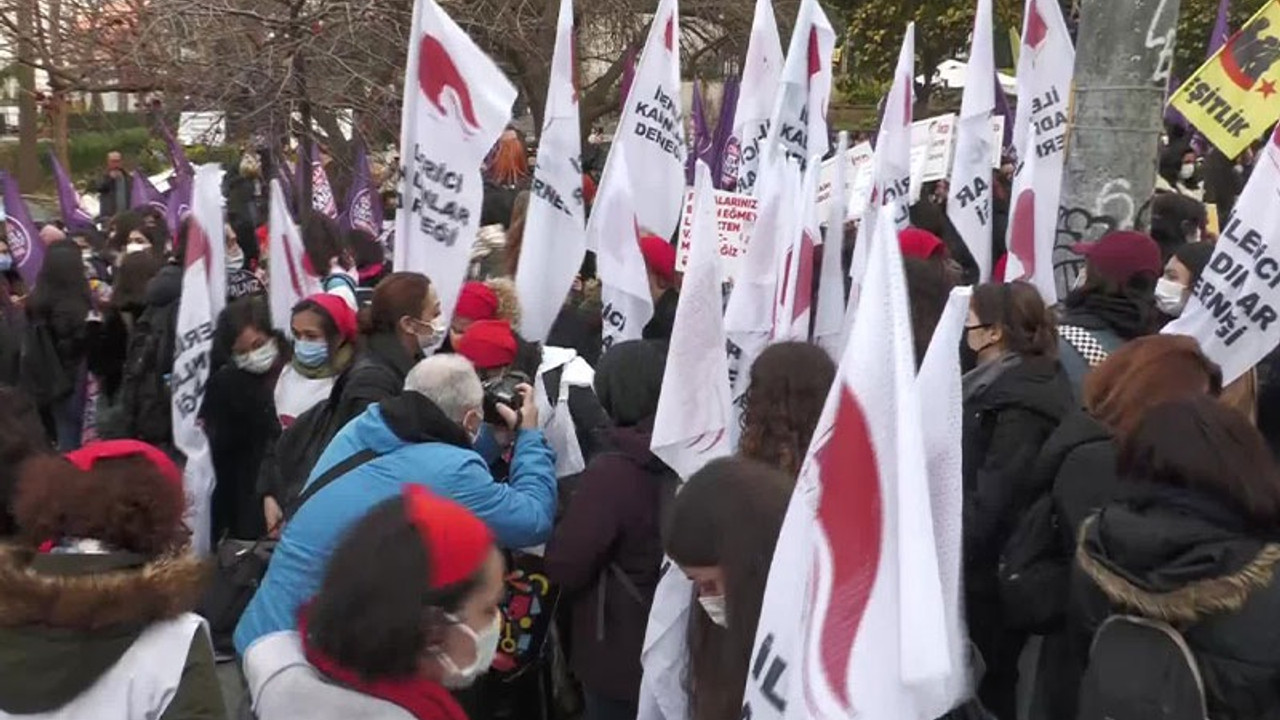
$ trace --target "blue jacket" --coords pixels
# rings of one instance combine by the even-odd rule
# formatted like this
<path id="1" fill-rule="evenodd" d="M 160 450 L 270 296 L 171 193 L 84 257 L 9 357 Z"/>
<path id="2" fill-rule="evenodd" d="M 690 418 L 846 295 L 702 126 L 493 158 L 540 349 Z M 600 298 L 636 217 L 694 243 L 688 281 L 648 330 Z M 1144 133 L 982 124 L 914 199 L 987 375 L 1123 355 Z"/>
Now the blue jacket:
<path id="1" fill-rule="evenodd" d="M 348 528 L 378 504 L 399 494 L 403 483 L 417 483 L 464 506 L 489 525 L 501 547 L 527 547 L 545 542 L 551 533 L 557 498 L 554 454 L 539 430 L 521 430 L 517 436 L 508 483 L 495 483 L 483 459 L 471 447 L 465 432 L 420 393 L 408 392 L 372 406 L 341 430 L 322 454 L 307 483 L 360 450 L 373 449 L 381 455 L 334 480 L 306 502 L 288 522 L 263 581 L 238 624 L 234 637 L 236 650 L 242 657 L 253 641 L 271 632 L 296 629 L 297 610 L 319 590 L 328 558 Z"/>

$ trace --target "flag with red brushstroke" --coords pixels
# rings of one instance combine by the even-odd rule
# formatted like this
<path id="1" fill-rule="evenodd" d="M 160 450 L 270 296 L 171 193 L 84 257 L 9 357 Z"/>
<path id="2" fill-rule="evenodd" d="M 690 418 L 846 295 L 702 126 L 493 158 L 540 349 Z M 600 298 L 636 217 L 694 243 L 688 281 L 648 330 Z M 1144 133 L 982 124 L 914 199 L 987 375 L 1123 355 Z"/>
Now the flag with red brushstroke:
<path id="1" fill-rule="evenodd" d="M 741 90 L 734 116 L 732 131 L 725 145 L 723 165 L 727 179 L 731 180 L 737 192 L 750 195 L 755 193 L 761 160 L 761 153 L 768 138 L 784 61 L 780 38 L 771 0 L 756 0 L 750 39 L 742 70 Z"/>
<path id="2" fill-rule="evenodd" d="M 298 228 L 290 214 L 284 191 L 279 180 L 271 180 L 270 187 L 268 232 L 269 272 L 268 296 L 273 324 L 287 333 L 291 333 L 292 308 L 303 299 L 321 291 L 319 279 L 304 269 L 305 251 Z"/>
<path id="3" fill-rule="evenodd" d="M 1023 280 L 1036 286 L 1047 305 L 1056 303 L 1059 296 L 1052 259 L 1056 236 L 1058 204 L 1058 193 L 1053 191 L 1060 189 L 1061 158 L 1056 163 L 1032 150 L 1019 164 L 1014 177 L 1008 234 L 1005 281 Z M 1057 166 L 1056 183 L 1045 169 L 1046 164 Z"/>
<path id="4" fill-rule="evenodd" d="M 800 6 L 781 76 L 778 94 L 765 151 L 774 153 L 781 152 L 798 160 L 803 166 L 813 155 L 824 157 L 829 147 L 827 113 L 832 87 L 832 63 L 835 41 L 834 29 L 817 0 L 803 0 Z"/>
<path id="5" fill-rule="evenodd" d="M 425 273 L 439 292 L 443 321 L 449 322 L 466 276 L 479 226 L 483 194 L 480 165 L 508 124 L 517 92 L 501 69 L 449 15 L 436 0 L 417 0 L 414 4 L 404 78 L 400 151 L 401 165 L 400 187 L 401 209 L 396 216 L 394 270 Z"/>
<path id="6" fill-rule="evenodd" d="M 743 716 L 769 720 L 827 718 L 879 720 L 931 720 L 939 716 L 938 686 L 950 673 L 950 654 L 936 652 L 948 642 L 934 536 L 907 293 L 891 208 L 881 208 L 866 277 L 866 293 L 787 512 L 770 571 L 748 677 Z"/>
<path id="7" fill-rule="evenodd" d="M 789 244 L 778 264 L 778 278 L 772 340 L 777 341 L 796 341 L 805 342 L 809 340 L 813 301 L 814 257 L 820 230 L 816 204 L 818 176 L 822 170 L 820 160 L 816 155 L 809 162 L 801 183 L 800 210 L 788 236 Z"/>
<path id="8" fill-rule="evenodd" d="M 209 356 L 212 348 L 215 322 L 225 303 L 225 253 L 221 182 L 222 170 L 215 164 L 201 165 L 194 174 L 192 219 L 185 244 L 183 281 L 175 335 L 178 339 L 170 382 L 174 443 L 187 459 L 184 471 L 184 490 L 187 502 L 187 525 L 192 531 L 193 547 L 198 554 L 207 554 L 211 548 L 211 497 L 215 482 L 209 443 L 197 417 L 210 371 Z"/>

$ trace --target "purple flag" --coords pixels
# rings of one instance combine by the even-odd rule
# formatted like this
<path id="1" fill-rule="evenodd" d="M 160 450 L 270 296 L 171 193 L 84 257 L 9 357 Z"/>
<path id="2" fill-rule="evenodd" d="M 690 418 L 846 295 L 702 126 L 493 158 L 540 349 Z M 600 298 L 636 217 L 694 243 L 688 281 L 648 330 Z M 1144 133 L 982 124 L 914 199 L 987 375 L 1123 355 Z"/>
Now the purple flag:
<path id="1" fill-rule="evenodd" d="M 693 87 L 692 114 L 692 131 L 691 135 L 692 147 L 686 162 L 686 179 L 687 185 L 692 186 L 694 182 L 694 173 L 697 161 L 705 162 L 710 167 L 714 159 L 714 142 L 706 121 L 705 111 L 700 82 L 695 80 Z"/>
<path id="2" fill-rule="evenodd" d="M 730 77 L 724 81 L 720 112 L 714 135 L 711 170 L 715 188 L 729 191 L 736 182 L 737 172 L 736 165 L 726 172 L 725 165 L 725 152 L 733 131 L 740 88 L 739 80 L 735 77 Z"/>
<path id="3" fill-rule="evenodd" d="M 168 203 L 162 194 L 157 190 L 143 171 L 139 169 L 133 173 L 130 210 L 154 208 L 167 215 L 168 209 Z"/>
<path id="4" fill-rule="evenodd" d="M 280 183 L 287 202 L 290 208 L 290 212 L 296 215 L 297 199 L 297 191 L 294 185 L 294 181 L 287 160 L 281 158 L 276 165 L 276 176 Z"/>
<path id="5" fill-rule="evenodd" d="M 358 141 L 355 154 L 354 173 L 343 216 L 345 227 L 365 232 L 376 239 L 381 235 L 383 222 L 383 209 L 380 195 L 372 185 L 371 170 L 365 145 L 362 141 Z"/>
<path id="6" fill-rule="evenodd" d="M 1220 0 L 1215 24 L 1210 37 L 1208 47 L 1206 59 L 1210 58 L 1218 52 L 1226 43 L 1230 36 L 1229 14 L 1230 0 Z"/>
<path id="7" fill-rule="evenodd" d="M 0 185 L 3 185 L 3 195 L 7 243 L 13 259 L 13 264 L 29 287 L 34 287 L 44 259 L 45 250 L 43 242 L 39 238 L 28 208 L 21 195 L 15 179 L 7 173 L 0 171 Z"/>
<path id="8" fill-rule="evenodd" d="M 178 142 L 163 120 L 158 120 L 158 124 L 162 135 L 166 143 L 171 162 L 178 175 L 185 175 L 189 177 L 194 175 L 194 171 L 186 156 L 183 148 Z"/>
<path id="9" fill-rule="evenodd" d="M 1191 126 L 1189 122 L 1181 112 L 1171 104 L 1166 104 L 1163 120 L 1166 126 L 1180 127 L 1188 130 Z M 1181 85 L 1182 81 L 1177 77 L 1171 73 L 1167 82 L 1166 89 L 1166 102 Z"/>
<path id="10" fill-rule="evenodd" d="M 625 113 L 626 101 L 635 78 L 637 58 L 635 48 L 629 48 L 625 56 L 620 88 L 620 111 Z"/>
<path id="11" fill-rule="evenodd" d="M 302 173 L 310 171 L 311 175 L 311 208 L 334 220 L 338 219 L 338 210 L 336 200 L 315 143 L 311 142 L 310 161 L 304 163 L 300 148 L 298 164 L 296 170 L 298 174 L 298 181 L 294 184 L 300 194 L 306 186 Z M 305 202 L 303 198 L 299 198 L 299 203 Z"/>
<path id="12" fill-rule="evenodd" d="M 176 237 L 181 223 L 191 213 L 193 187 L 192 186 L 192 175 L 177 173 L 171 180 L 171 185 L 166 204 L 166 221 L 172 234 Z"/>
<path id="13" fill-rule="evenodd" d="M 55 179 L 61 215 L 63 222 L 71 233 L 84 232 L 94 228 L 93 218 L 80 205 L 78 196 L 64 168 L 55 153 L 49 152 L 51 164 Z"/>
<path id="14" fill-rule="evenodd" d="M 993 78 L 995 93 L 995 113 L 1004 118 L 1004 133 L 1002 143 L 1002 149 L 1007 152 L 1012 147 L 1015 115 L 1011 107 L 1007 96 L 999 80 L 998 73 Z"/>

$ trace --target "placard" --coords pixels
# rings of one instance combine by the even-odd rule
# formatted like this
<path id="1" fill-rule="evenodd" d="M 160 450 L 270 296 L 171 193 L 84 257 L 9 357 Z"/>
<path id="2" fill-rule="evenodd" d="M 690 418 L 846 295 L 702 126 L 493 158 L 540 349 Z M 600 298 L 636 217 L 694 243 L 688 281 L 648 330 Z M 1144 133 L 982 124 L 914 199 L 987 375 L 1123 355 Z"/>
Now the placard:
<path id="1" fill-rule="evenodd" d="M 715 190 L 716 217 L 720 241 L 721 281 L 731 281 L 744 258 L 747 241 L 757 218 L 757 198 L 730 192 Z M 676 268 L 678 272 L 684 272 L 688 265 L 690 244 L 693 222 L 693 189 L 687 187 L 680 226 Z"/>

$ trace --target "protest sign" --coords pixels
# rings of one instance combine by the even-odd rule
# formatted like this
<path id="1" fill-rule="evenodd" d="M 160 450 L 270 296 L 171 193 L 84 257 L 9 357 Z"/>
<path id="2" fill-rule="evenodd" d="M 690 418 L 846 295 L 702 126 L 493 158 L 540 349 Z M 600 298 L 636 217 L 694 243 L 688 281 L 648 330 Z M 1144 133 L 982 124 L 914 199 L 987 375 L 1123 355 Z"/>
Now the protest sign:
<path id="1" fill-rule="evenodd" d="M 1280 99 L 1277 94 L 1280 83 L 1280 0 L 1270 0 L 1173 94 L 1169 104 L 1178 110 L 1211 142 L 1229 158 L 1235 158 L 1280 117 Z"/>
<path id="2" fill-rule="evenodd" d="M 745 259 L 747 242 L 756 223 L 758 202 L 756 198 L 740 194 L 716 190 L 714 196 L 716 225 L 720 240 L 719 249 L 720 276 L 722 281 L 731 281 L 737 276 L 737 270 Z M 691 187 L 686 194 L 685 203 L 680 232 L 680 241 L 677 248 L 677 272 L 686 272 L 689 263 L 691 240 L 695 220 L 694 209 L 694 191 Z"/>
<path id="3" fill-rule="evenodd" d="M 1165 328 L 1162 332 L 1188 335 L 1197 339 L 1206 355 L 1221 366 L 1224 383 L 1230 383 L 1251 369 L 1280 343 L 1280 258 L 1280 132 L 1279 128 L 1259 155 L 1255 168 L 1216 244 L 1213 256 L 1192 290 L 1191 296 L 1181 316 Z"/>
<path id="4" fill-rule="evenodd" d="M 951 167 L 956 135 L 956 114 L 947 114 L 914 122 L 911 128 L 911 201 L 918 199 L 923 184 L 947 178 Z"/>
<path id="5" fill-rule="evenodd" d="M 226 114 L 220 111 L 201 112 L 188 111 L 180 113 L 177 134 L 177 139 L 183 145 L 196 145 L 219 146 L 224 144 L 226 136 Z M 174 167 L 179 170 L 184 169 L 176 162 Z"/>

